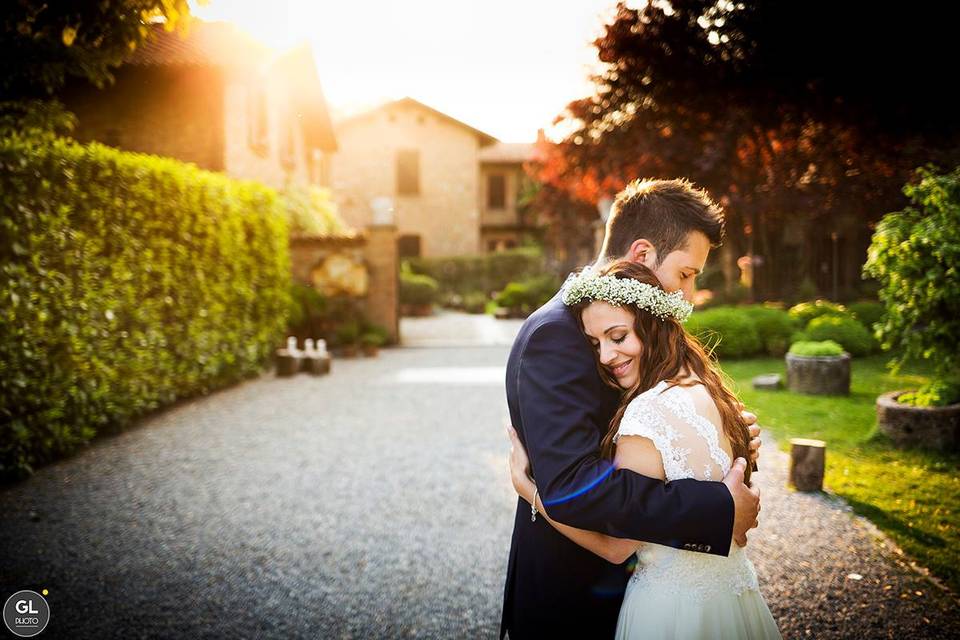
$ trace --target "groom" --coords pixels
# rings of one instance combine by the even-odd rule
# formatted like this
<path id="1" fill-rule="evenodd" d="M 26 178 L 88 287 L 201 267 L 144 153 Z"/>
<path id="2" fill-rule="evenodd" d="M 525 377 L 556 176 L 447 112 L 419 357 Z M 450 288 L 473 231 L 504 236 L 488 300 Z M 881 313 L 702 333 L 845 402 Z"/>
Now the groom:
<path id="1" fill-rule="evenodd" d="M 601 382 L 592 348 L 558 294 L 526 320 L 514 343 L 507 364 L 506 389 L 511 421 L 529 455 L 531 470 L 550 518 L 571 526 L 682 549 L 727 556 L 732 538 L 746 545 L 746 531 L 755 526 L 759 507 L 759 492 L 743 485 L 744 462 L 737 462 L 722 482 L 683 480 L 667 483 L 617 468 L 600 458 L 599 445 L 619 402 L 619 393 Z M 519 498 L 507 572 L 500 637 L 509 632 L 511 640 L 531 638 L 613 638 L 620 606 L 632 566 L 611 564 L 567 539 L 541 518 L 531 521 L 530 505 Z M 681 290 L 689 301 L 693 297 L 695 276 L 703 270 L 710 248 L 722 242 L 724 219 L 720 210 L 705 193 L 683 180 L 634 181 L 616 197 L 607 224 L 598 265 L 623 258 L 651 267 L 667 291 Z M 760 441 L 755 437 L 750 446 L 756 452 Z"/>

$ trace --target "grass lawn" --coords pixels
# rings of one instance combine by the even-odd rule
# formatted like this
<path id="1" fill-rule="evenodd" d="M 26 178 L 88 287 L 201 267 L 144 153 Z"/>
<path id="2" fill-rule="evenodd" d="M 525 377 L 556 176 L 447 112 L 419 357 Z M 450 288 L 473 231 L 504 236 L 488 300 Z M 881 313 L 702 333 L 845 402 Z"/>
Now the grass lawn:
<path id="1" fill-rule="evenodd" d="M 788 437 L 818 438 L 827 441 L 826 488 L 845 499 L 856 512 L 869 518 L 920 564 L 945 581 L 955 592 L 960 591 L 960 456 L 923 451 L 907 451 L 893 448 L 876 429 L 875 399 L 881 393 L 892 390 L 914 388 L 927 379 L 922 371 L 908 369 L 895 376 L 890 375 L 885 367 L 886 355 L 853 359 L 850 397 L 809 396 L 783 391 L 754 391 L 751 385 L 752 376 L 764 373 L 780 373 L 785 378 L 784 360 L 771 358 L 722 362 L 723 369 L 735 382 L 742 401 L 759 416 L 761 425 L 772 432 L 784 450 L 789 450 Z"/>

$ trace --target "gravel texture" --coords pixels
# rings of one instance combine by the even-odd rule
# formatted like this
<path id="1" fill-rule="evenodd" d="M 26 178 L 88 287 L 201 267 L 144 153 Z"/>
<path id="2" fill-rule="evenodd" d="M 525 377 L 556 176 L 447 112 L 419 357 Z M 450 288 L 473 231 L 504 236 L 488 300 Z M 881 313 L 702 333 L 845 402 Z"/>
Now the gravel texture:
<path id="1" fill-rule="evenodd" d="M 207 397 L 188 401 L 145 419 L 131 431 L 99 441 L 81 454 L 39 470 L 32 479 L 0 489 L 0 585 L 4 599 L 19 588 L 48 589 L 52 621 L 39 637 L 102 638 L 408 638 L 494 638 L 497 634 L 514 503 L 506 472 L 505 406 L 502 377 L 507 347 L 389 349 L 375 359 L 335 360 L 332 376 L 279 379 L 269 374 Z M 749 548 L 770 606 L 787 638 L 960 637 L 956 602 L 908 567 L 871 527 L 830 498 L 786 491 L 786 460 L 768 438 L 757 479 L 763 495 L 762 529 L 752 536 Z"/>

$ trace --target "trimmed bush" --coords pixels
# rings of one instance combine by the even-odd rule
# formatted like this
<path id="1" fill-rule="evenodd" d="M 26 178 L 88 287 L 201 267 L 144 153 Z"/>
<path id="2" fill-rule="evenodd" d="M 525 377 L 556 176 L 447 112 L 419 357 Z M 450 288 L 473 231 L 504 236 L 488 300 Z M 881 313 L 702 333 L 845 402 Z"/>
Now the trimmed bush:
<path id="1" fill-rule="evenodd" d="M 521 282 L 510 282 L 500 293 L 495 296 L 494 301 L 498 306 L 509 309 L 517 314 L 528 315 L 551 299 L 561 286 L 557 279 L 548 275 L 535 278 Z"/>
<path id="2" fill-rule="evenodd" d="M 791 337 L 798 329 L 798 322 L 784 310 L 764 305 L 753 305 L 740 308 L 745 315 L 753 322 L 764 350 L 767 354 L 777 357 L 784 355 L 791 341 Z"/>
<path id="3" fill-rule="evenodd" d="M 754 322 L 744 311 L 735 307 L 718 307 L 692 314 L 686 325 L 687 331 L 697 337 L 708 349 L 712 348 L 718 357 L 735 358 L 745 357 L 759 354 L 763 349 L 763 344 Z"/>
<path id="4" fill-rule="evenodd" d="M 282 340 L 290 305 L 290 265 L 287 224 L 274 191 L 256 183 L 238 181 L 170 159 L 123 152 L 98 144 L 81 145 L 67 139 L 28 137 L 14 134 L 0 138 L 0 371 L 0 476 L 23 477 L 39 465 L 76 450 L 98 433 L 121 430 L 136 416 L 183 398 L 209 392 L 261 372 Z"/>
<path id="5" fill-rule="evenodd" d="M 789 354 L 806 357 L 814 357 L 837 356 L 843 355 L 844 351 L 843 347 L 839 344 L 831 340 L 824 341 L 803 341 L 792 344 L 789 350 Z"/>
<path id="6" fill-rule="evenodd" d="M 401 304 L 410 305 L 427 305 L 434 304 L 437 298 L 439 289 L 438 284 L 434 279 L 428 276 L 420 274 L 407 272 L 401 272 L 400 277 L 400 300 Z"/>
<path id="7" fill-rule="evenodd" d="M 870 333 L 862 324 L 851 317 L 844 317 L 832 315 L 823 315 L 810 321 L 803 333 L 807 340 L 814 341 L 832 340 L 838 343 L 853 356 L 867 355 L 877 349 L 877 345 Z"/>
<path id="8" fill-rule="evenodd" d="M 481 293 L 485 295 L 504 289 L 510 282 L 529 280 L 546 272 L 545 261 L 541 251 L 535 248 L 519 248 L 512 250 L 482 255 L 441 258 L 410 258 L 407 262 L 411 271 L 429 276 L 437 281 L 442 299 L 446 299 L 453 293 L 462 298 L 471 293 Z"/>
<path id="9" fill-rule="evenodd" d="M 884 307 L 880 302 L 866 301 L 851 303 L 848 308 L 852 315 L 873 334 L 874 326 L 883 320 L 885 313 Z"/>
<path id="10" fill-rule="evenodd" d="M 823 300 L 817 300 L 810 302 L 802 302 L 790 308 L 789 313 L 797 322 L 800 327 L 806 326 L 813 319 L 826 315 L 845 316 L 849 316 L 849 313 L 843 305 Z"/>

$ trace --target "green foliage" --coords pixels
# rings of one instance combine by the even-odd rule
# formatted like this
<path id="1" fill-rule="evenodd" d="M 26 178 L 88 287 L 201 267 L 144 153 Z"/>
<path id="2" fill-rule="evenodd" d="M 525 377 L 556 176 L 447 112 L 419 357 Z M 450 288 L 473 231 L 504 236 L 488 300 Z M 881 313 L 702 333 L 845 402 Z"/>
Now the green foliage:
<path id="1" fill-rule="evenodd" d="M 342 234 L 347 231 L 347 227 L 339 217 L 330 190 L 314 186 L 305 186 L 297 184 L 289 185 L 282 194 L 282 202 L 288 218 L 288 225 L 292 235 L 333 235 Z"/>
<path id="2" fill-rule="evenodd" d="M 478 292 L 486 295 L 503 289 L 508 283 L 533 278 L 545 272 L 545 262 L 541 251 L 534 247 L 525 247 L 516 249 L 489 254 L 443 258 L 411 258 L 408 262 L 410 269 L 414 272 L 430 276 L 438 283 L 442 299 L 454 294 L 464 297 L 468 294 Z"/>
<path id="3" fill-rule="evenodd" d="M 790 344 L 791 337 L 798 328 L 798 322 L 787 312 L 769 305 L 752 305 L 739 308 L 753 323 L 756 329 L 763 348 L 768 355 L 775 356 L 783 356 Z"/>
<path id="4" fill-rule="evenodd" d="M 557 293 L 561 284 L 555 277 L 548 275 L 543 275 L 523 281 L 508 283 L 505 288 L 494 297 L 494 301 L 498 306 L 509 309 L 517 314 L 528 315 L 547 302 Z"/>
<path id="5" fill-rule="evenodd" d="M 286 222 L 278 210 L 275 192 L 256 183 L 236 181 L 174 160 L 122 152 L 97 144 L 81 145 L 65 140 L 13 135 L 0 140 L 0 469 L 3 477 L 22 476 L 38 466 L 77 449 L 99 432 L 120 430 L 136 416 L 179 399 L 209 392 L 260 372 L 282 339 L 290 303 L 290 263 Z"/>
<path id="6" fill-rule="evenodd" d="M 927 168 L 918 170 L 919 183 L 903 188 L 911 203 L 901 211 L 886 214 L 878 224 L 870 245 L 863 275 L 875 278 L 880 284 L 879 297 L 887 312 L 878 329 L 878 335 L 885 349 L 893 349 L 898 355 L 894 362 L 899 365 L 909 358 L 918 358 L 931 362 L 940 380 L 960 378 L 960 166 L 947 174 L 937 174 Z"/>
<path id="7" fill-rule="evenodd" d="M 16 135 L 33 138 L 43 138 L 52 139 L 58 136 L 65 136 L 72 132 L 77 122 L 76 115 L 66 110 L 61 102 L 54 100 L 22 100 L 0 102 L 0 138 L 6 138 Z"/>
<path id="8" fill-rule="evenodd" d="M 686 330 L 698 338 L 708 349 L 712 349 L 717 356 L 723 358 L 739 358 L 759 354 L 764 348 L 759 333 L 752 319 L 741 309 L 734 307 L 718 307 L 694 313 L 686 323 Z"/>
<path id="9" fill-rule="evenodd" d="M 439 288 L 437 282 L 432 278 L 426 275 L 402 271 L 400 275 L 400 289 L 399 296 L 401 304 L 412 305 L 427 305 L 435 303 L 438 293 Z"/>
<path id="10" fill-rule="evenodd" d="M 884 305 L 878 302 L 870 301 L 852 302 L 847 308 L 857 320 L 872 332 L 875 325 L 879 323 L 883 320 L 885 313 L 885 309 Z"/>
<path id="11" fill-rule="evenodd" d="M 42 0 L 18 0 L 6 3 L 0 18 L 0 92 L 15 94 L 44 92 L 50 94 L 62 86 L 67 76 L 83 77 L 100 87 L 112 79 L 110 69 L 119 65 L 156 30 L 186 27 L 191 19 L 188 0 L 76 0 L 53 3 Z M 163 18 L 163 26 L 149 24 L 156 18 Z"/>
<path id="12" fill-rule="evenodd" d="M 899 403 L 920 407 L 928 407 L 945 406 L 960 402 L 960 383 L 954 381 L 934 380 L 915 391 L 904 393 L 896 398 Z"/>
<path id="13" fill-rule="evenodd" d="M 823 300 L 816 300 L 812 302 L 802 302 L 790 308 L 789 314 L 797 320 L 799 326 L 806 326 L 813 319 L 826 315 L 846 316 L 850 314 L 843 305 Z"/>
<path id="14" fill-rule="evenodd" d="M 360 343 L 365 346 L 381 346 L 387 343 L 389 339 L 389 331 L 383 326 L 371 323 L 364 323 L 361 327 L 361 334 L 359 338 Z"/>
<path id="15" fill-rule="evenodd" d="M 336 346 L 356 345 L 361 335 L 361 324 L 357 321 L 348 321 L 340 324 L 337 328 L 334 335 L 334 342 Z"/>
<path id="16" fill-rule="evenodd" d="M 789 353 L 793 355 L 809 357 L 839 356 L 844 354 L 844 350 L 842 346 L 832 340 L 827 340 L 823 341 L 802 341 L 793 343 L 790 347 Z"/>
<path id="17" fill-rule="evenodd" d="M 929 366 L 908 361 L 899 373 L 891 373 L 885 366 L 886 356 L 870 356 L 858 359 L 851 371 L 851 394 L 847 396 L 812 396 L 783 391 L 773 394 L 752 389 L 753 376 L 766 373 L 785 373 L 785 361 L 781 358 L 723 362 L 723 371 L 733 378 L 745 405 L 759 416 L 761 424 L 774 435 L 780 447 L 786 451 L 791 437 L 817 438 L 827 441 L 825 487 L 850 503 L 856 512 L 869 518 L 888 535 L 913 559 L 949 584 L 956 591 L 960 586 L 960 455 L 924 450 L 903 450 L 894 448 L 876 432 L 876 396 L 889 391 L 922 386 L 929 381 Z M 770 452 L 761 452 L 760 468 L 764 469 L 764 456 L 770 456 Z"/>
<path id="18" fill-rule="evenodd" d="M 827 314 L 812 319 L 803 332 L 807 340 L 814 341 L 832 340 L 838 343 L 853 356 L 861 356 L 869 354 L 877 350 L 877 344 L 867 329 L 859 322 L 848 316 L 839 316 Z"/>

